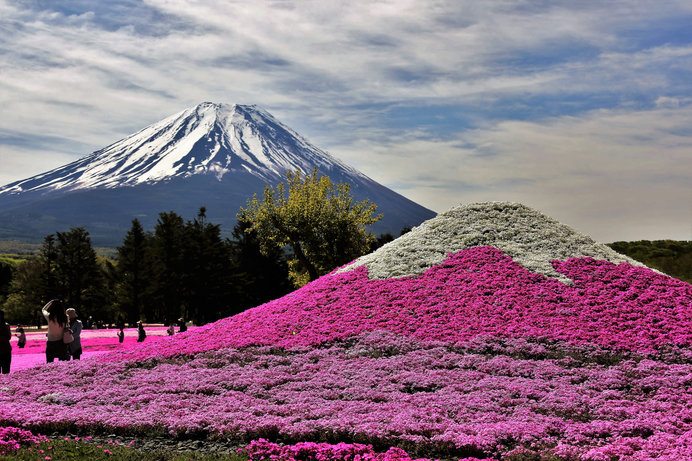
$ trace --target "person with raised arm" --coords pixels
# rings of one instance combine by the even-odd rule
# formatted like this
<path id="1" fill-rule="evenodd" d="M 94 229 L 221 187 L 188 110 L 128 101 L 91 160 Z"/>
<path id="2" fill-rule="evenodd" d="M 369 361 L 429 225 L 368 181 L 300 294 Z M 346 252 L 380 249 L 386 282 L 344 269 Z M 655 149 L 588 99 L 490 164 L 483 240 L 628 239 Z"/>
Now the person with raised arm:
<path id="1" fill-rule="evenodd" d="M 57 358 L 62 361 L 68 360 L 69 358 L 67 347 L 63 339 L 65 330 L 68 323 L 67 315 L 65 314 L 64 303 L 58 299 L 53 299 L 46 304 L 42 309 L 42 313 L 48 323 L 48 327 L 46 349 L 46 359 L 47 363 L 53 362 Z"/>

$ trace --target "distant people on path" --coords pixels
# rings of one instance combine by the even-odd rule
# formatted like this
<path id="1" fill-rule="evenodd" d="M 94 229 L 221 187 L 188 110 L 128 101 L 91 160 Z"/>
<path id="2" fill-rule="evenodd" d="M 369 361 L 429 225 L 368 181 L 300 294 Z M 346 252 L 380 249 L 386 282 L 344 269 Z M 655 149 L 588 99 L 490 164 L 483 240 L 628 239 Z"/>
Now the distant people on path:
<path id="1" fill-rule="evenodd" d="M 81 337 L 81 332 L 83 328 L 82 322 L 78 318 L 76 310 L 72 308 L 68 308 L 66 311 L 69 321 L 69 328 L 73 336 L 73 341 L 67 346 L 71 357 L 75 360 L 80 360 L 82 352 Z"/>
<path id="2" fill-rule="evenodd" d="M 9 325 L 5 321 L 4 311 L 0 310 L 0 374 L 9 374 L 10 370 L 12 348 L 10 344 L 11 334 Z"/>
<path id="3" fill-rule="evenodd" d="M 187 331 L 187 327 L 186 323 L 182 317 L 178 319 L 179 331 L 181 333 Z"/>
<path id="4" fill-rule="evenodd" d="M 144 329 L 143 325 L 141 321 L 138 321 L 138 337 L 137 342 L 142 342 L 144 341 L 146 337 L 146 333 Z"/>
<path id="5" fill-rule="evenodd" d="M 124 327 L 120 327 L 120 331 L 117 334 L 119 343 L 123 343 L 124 341 Z"/>
<path id="6" fill-rule="evenodd" d="M 94 317 L 90 316 L 86 319 L 84 326 L 87 329 L 91 329 L 93 326 L 93 318 Z"/>
<path id="7" fill-rule="evenodd" d="M 171 322 L 167 330 L 167 334 L 170 336 L 171 336 L 175 333 L 174 324 L 175 323 Z"/>
<path id="8" fill-rule="evenodd" d="M 46 359 L 47 363 L 51 363 L 57 358 L 62 361 L 69 360 L 67 344 L 64 341 L 64 336 L 68 323 L 67 315 L 65 313 L 64 304 L 61 300 L 53 299 L 44 306 L 41 311 L 48 323 L 48 328 L 46 348 Z"/>
<path id="9" fill-rule="evenodd" d="M 18 346 L 20 349 L 25 347 L 27 340 L 25 332 L 23 327 L 21 326 L 17 326 L 15 335 L 18 339 Z"/>

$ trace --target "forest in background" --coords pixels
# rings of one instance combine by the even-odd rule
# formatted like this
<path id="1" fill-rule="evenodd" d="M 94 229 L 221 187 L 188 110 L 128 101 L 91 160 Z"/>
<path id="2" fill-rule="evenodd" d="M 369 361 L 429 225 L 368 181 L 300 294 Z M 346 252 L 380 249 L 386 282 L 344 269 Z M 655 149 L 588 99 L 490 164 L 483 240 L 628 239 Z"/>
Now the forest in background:
<path id="1" fill-rule="evenodd" d="M 692 241 L 657 240 L 653 241 L 645 240 L 629 242 L 620 241 L 608 244 L 613 250 L 628 256 L 650 267 L 658 270 L 677 279 L 692 283 Z"/>

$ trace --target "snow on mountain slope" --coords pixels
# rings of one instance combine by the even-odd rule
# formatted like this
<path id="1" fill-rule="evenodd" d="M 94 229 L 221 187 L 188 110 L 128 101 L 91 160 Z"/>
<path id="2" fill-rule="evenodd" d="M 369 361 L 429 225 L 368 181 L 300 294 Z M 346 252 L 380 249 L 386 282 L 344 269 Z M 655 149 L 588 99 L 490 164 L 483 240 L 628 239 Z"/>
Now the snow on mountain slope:
<path id="1" fill-rule="evenodd" d="M 227 234 L 236 224 L 236 214 L 253 194 L 261 194 L 267 185 L 274 186 L 285 180 L 287 172 L 298 170 L 308 174 L 315 168 L 336 183 L 345 182 L 351 184 L 351 192 L 356 200 L 370 199 L 385 217 L 371 228 L 372 232 L 398 234 L 403 228 L 412 227 L 434 216 L 435 212 L 425 208 L 380 184 L 315 146 L 257 106 L 218 104 L 206 102 L 180 112 L 74 162 L 44 173 L 0 187 L 0 239 L 39 242 L 45 235 L 76 226 L 87 228 L 95 244 L 112 247 L 120 243 L 135 216 L 145 228 L 154 226 L 160 213 L 171 209 L 184 216 L 194 216 L 202 205 L 206 208 L 208 218 L 222 227 Z"/>
<path id="2" fill-rule="evenodd" d="M 321 172 L 337 170 L 355 180 L 367 179 L 363 174 L 313 145 L 262 109 L 256 106 L 232 105 L 206 102 L 194 107 L 186 109 L 87 156 L 62 167 L 0 188 L 0 195 L 27 192 L 69 191 L 98 188 L 109 188 L 146 184 L 199 174 L 213 175 L 219 180 L 230 171 L 245 171 L 269 182 L 284 179 L 286 171 L 299 169 L 306 173 L 317 167 Z"/>

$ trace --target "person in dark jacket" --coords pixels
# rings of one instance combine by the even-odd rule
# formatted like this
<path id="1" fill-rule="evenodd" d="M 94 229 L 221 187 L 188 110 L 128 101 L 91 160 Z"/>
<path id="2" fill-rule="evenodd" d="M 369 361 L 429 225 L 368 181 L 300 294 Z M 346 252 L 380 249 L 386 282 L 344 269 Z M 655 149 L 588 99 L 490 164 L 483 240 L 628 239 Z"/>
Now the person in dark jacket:
<path id="1" fill-rule="evenodd" d="M 138 324 L 138 337 L 137 342 L 142 342 L 144 341 L 146 337 L 146 333 L 144 329 L 143 325 L 141 321 L 139 321 Z"/>
<path id="2" fill-rule="evenodd" d="M 0 310 L 0 373 L 5 374 L 9 374 L 10 370 L 12 348 L 10 344 L 10 340 L 12 336 L 9 325 L 5 321 L 4 311 Z"/>
<path id="3" fill-rule="evenodd" d="M 18 326 L 17 325 L 15 337 L 16 335 L 18 339 L 18 346 L 20 349 L 25 347 L 26 345 L 27 340 L 25 332 L 23 327 L 22 326 Z"/>
<path id="4" fill-rule="evenodd" d="M 68 350 L 72 359 L 79 361 L 82 353 L 81 334 L 83 327 L 81 320 L 79 320 L 75 309 L 69 307 L 66 311 L 69 320 L 69 324 L 68 328 L 72 331 L 74 341 L 68 345 Z"/>

